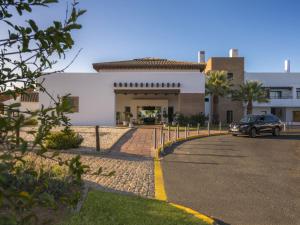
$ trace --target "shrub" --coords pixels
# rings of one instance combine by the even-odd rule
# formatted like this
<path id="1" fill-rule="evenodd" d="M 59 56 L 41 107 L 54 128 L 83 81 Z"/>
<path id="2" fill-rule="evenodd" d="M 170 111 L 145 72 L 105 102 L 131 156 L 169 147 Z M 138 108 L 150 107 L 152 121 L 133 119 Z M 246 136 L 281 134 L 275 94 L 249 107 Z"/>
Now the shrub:
<path id="1" fill-rule="evenodd" d="M 205 122 L 205 121 L 207 118 L 203 113 L 199 113 L 199 114 L 189 116 L 185 116 L 182 114 L 180 114 L 176 115 L 176 119 L 177 123 L 181 126 L 185 126 L 189 124 L 191 126 L 197 126 L 197 124 L 200 124 L 200 126 L 204 126 Z"/>
<path id="2" fill-rule="evenodd" d="M 83 137 L 80 135 L 71 130 L 66 131 L 64 130 L 65 131 L 54 132 L 49 135 L 46 140 L 46 147 L 52 149 L 63 149 L 78 148 L 83 141 Z"/>

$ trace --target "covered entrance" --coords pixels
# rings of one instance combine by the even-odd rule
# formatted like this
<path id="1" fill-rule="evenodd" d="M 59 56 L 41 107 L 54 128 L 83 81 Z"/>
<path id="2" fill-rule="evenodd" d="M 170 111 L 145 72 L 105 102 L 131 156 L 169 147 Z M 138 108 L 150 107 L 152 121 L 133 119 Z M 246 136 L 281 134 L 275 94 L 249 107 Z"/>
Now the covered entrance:
<path id="1" fill-rule="evenodd" d="M 125 120 L 129 121 L 129 120 L 135 124 L 141 124 L 150 125 L 156 124 L 171 123 L 173 119 L 175 113 L 178 112 L 179 102 L 179 89 L 174 89 L 172 90 L 115 90 L 116 96 L 116 110 L 117 120 L 120 124 Z"/>

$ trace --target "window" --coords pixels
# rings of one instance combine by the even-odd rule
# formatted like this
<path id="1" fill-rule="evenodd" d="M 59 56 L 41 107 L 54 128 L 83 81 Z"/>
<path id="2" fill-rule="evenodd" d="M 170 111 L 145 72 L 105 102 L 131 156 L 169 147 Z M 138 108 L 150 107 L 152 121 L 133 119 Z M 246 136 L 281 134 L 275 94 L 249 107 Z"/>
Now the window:
<path id="1" fill-rule="evenodd" d="M 297 88 L 296 91 L 296 98 L 299 99 L 300 99 L 300 88 Z"/>
<path id="2" fill-rule="evenodd" d="M 205 102 L 209 102 L 209 98 L 207 96 L 205 99 Z"/>
<path id="3" fill-rule="evenodd" d="M 77 96 L 66 96 L 68 97 L 64 97 L 63 101 L 67 101 L 67 103 L 70 107 L 70 112 L 75 113 L 75 112 L 79 112 L 79 97 Z"/>
<path id="4" fill-rule="evenodd" d="M 276 117 L 270 115 L 266 115 L 265 117 L 264 115 L 264 122 L 269 123 L 275 122 L 279 119 L 276 119 Z"/>
<path id="5" fill-rule="evenodd" d="M 281 99 L 282 97 L 282 92 L 280 91 L 270 91 L 270 98 L 273 99 Z"/>
<path id="6" fill-rule="evenodd" d="M 293 111 L 293 122 L 300 122 L 300 111 Z"/>
<path id="7" fill-rule="evenodd" d="M 229 81 L 233 80 L 233 73 L 227 73 L 227 78 Z"/>
<path id="8" fill-rule="evenodd" d="M 227 122 L 228 124 L 233 122 L 233 112 L 234 111 L 230 110 L 226 112 L 226 113 Z"/>
<path id="9" fill-rule="evenodd" d="M 21 97 L 21 102 L 39 102 L 39 93 L 35 92 L 30 92 L 28 93 L 22 94 Z"/>

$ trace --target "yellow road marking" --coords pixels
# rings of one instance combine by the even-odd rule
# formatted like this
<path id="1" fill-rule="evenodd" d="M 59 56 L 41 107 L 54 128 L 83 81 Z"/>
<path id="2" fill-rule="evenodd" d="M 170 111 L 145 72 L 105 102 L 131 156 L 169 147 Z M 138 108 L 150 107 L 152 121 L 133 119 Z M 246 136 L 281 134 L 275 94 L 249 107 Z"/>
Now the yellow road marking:
<path id="1" fill-rule="evenodd" d="M 195 216 L 196 217 L 209 224 L 214 224 L 214 220 L 209 217 L 198 212 L 190 208 L 180 205 L 172 203 L 169 204 L 188 213 Z"/>
<path id="2" fill-rule="evenodd" d="M 160 163 L 160 162 L 157 158 L 155 159 L 154 160 L 154 167 L 155 185 L 155 198 L 159 200 L 166 201 L 167 199 L 167 198 L 164 185 L 163 175 Z"/>

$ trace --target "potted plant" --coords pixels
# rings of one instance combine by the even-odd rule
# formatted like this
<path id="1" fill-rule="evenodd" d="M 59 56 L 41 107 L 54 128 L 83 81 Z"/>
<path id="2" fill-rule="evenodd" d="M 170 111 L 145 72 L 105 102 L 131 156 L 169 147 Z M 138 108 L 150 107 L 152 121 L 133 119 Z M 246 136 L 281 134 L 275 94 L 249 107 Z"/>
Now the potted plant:
<path id="1" fill-rule="evenodd" d="M 129 113 L 129 127 L 132 128 L 133 126 L 133 120 L 132 122 L 133 114 L 131 113 Z"/>
<path id="2" fill-rule="evenodd" d="M 119 124 L 120 122 L 120 116 L 121 116 L 120 112 L 116 112 L 116 123 Z"/>
<path id="3" fill-rule="evenodd" d="M 163 115 L 163 126 L 165 127 L 167 125 L 168 121 L 168 115 L 166 111 L 164 109 L 163 113 L 162 117 Z"/>

